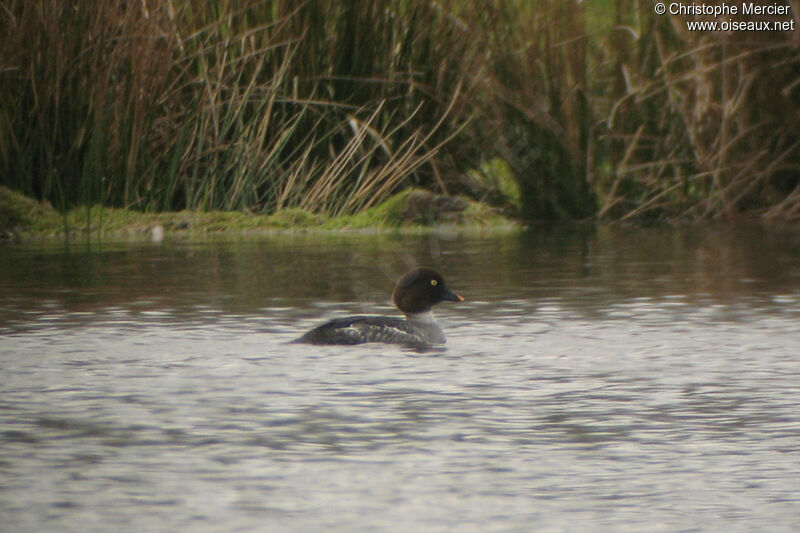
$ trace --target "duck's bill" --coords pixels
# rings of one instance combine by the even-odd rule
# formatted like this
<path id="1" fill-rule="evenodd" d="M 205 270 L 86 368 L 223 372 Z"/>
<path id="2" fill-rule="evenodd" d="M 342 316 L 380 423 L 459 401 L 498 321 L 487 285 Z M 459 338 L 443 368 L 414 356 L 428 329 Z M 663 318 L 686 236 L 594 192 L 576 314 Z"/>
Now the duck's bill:
<path id="1" fill-rule="evenodd" d="M 461 302 L 465 301 L 465 298 L 460 295 L 453 292 L 449 290 L 447 290 L 443 296 L 443 300 L 450 301 Z"/>

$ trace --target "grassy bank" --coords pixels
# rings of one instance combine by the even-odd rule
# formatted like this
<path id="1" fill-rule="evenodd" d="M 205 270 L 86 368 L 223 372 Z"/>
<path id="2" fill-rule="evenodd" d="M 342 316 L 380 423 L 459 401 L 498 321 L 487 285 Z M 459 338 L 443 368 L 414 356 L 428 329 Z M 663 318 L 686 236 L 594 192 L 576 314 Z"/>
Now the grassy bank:
<path id="1" fill-rule="evenodd" d="M 189 211 L 144 213 L 132 210 L 100 206 L 78 207 L 60 213 L 48 204 L 37 201 L 0 186 L 0 242 L 52 238 L 62 239 L 67 238 L 97 240 L 160 240 L 165 237 L 173 238 L 188 237 L 194 238 L 224 234 L 245 234 L 278 231 L 321 231 L 358 230 L 413 231 L 445 226 L 460 231 L 511 229 L 520 226 L 487 205 L 459 197 L 440 195 L 421 189 L 404 190 L 381 203 L 358 214 L 332 217 L 295 208 L 281 209 L 269 215 L 260 215 L 234 211 Z"/>
<path id="2" fill-rule="evenodd" d="M 800 32 L 690 32 L 686 27 L 687 17 L 657 16 L 646 0 L 598 0 L 594 2 L 491 0 L 287 1 L 227 0 L 109 1 L 0 0 L 0 183 L 70 214 L 76 207 L 97 205 L 154 213 L 169 211 L 231 211 L 268 215 L 296 211 L 324 217 L 356 216 L 378 206 L 402 189 L 420 188 L 437 193 L 461 195 L 519 213 L 527 220 L 602 219 L 668 220 L 729 217 L 745 214 L 780 220 L 800 220 Z M 516 180 L 516 198 L 506 188 L 509 177 Z"/>

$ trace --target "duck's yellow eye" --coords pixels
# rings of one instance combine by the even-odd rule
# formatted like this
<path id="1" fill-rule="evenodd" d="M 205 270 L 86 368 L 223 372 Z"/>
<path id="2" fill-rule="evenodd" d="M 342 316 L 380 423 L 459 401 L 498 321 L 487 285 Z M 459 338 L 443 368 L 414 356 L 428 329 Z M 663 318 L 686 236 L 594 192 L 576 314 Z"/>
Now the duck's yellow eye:
<path id="1" fill-rule="evenodd" d="M 430 281 L 432 286 L 436 286 L 438 283 L 438 281 L 434 279 Z"/>

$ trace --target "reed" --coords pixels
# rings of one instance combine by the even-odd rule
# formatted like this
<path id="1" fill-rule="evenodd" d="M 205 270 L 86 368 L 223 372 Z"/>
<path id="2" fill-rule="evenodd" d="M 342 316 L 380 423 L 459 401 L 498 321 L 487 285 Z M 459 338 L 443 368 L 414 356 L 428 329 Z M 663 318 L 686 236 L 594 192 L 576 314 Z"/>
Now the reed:
<path id="1" fill-rule="evenodd" d="M 454 24 L 440 6 L 400 0 L 380 4 L 363 0 L 343 3 L 331 0 L 255 2 L 249 1 L 201 2 L 197 0 L 162 2 L 11 0 L 3 4 L 2 60 L 0 148 L 4 184 L 36 197 L 53 200 L 59 208 L 96 203 L 147 210 L 192 208 L 270 212 L 287 205 L 332 213 L 352 212 L 369 207 L 404 184 L 436 186 L 433 170 L 422 169 L 469 119 L 455 114 L 461 74 L 453 57 L 463 55 L 466 35 L 448 28 Z"/>
<path id="2" fill-rule="evenodd" d="M 488 75 L 483 93 L 495 96 L 484 101 L 484 115 L 490 125 L 491 146 L 512 168 L 520 187 L 523 216 L 528 219 L 548 220 L 588 218 L 594 214 L 596 206 L 589 165 L 590 131 L 594 117 L 590 105 L 588 71 L 589 51 L 582 5 L 555 0 L 541 0 L 537 2 L 509 2 L 502 4 L 486 29 L 495 48 L 486 65 Z"/>
<path id="3" fill-rule="evenodd" d="M 601 134 L 615 171 L 604 185 L 604 201 L 599 215 L 616 219 L 681 219 L 728 218 L 745 214 L 757 214 L 765 217 L 800 220 L 800 86 L 797 75 L 800 70 L 800 45 L 797 32 L 708 32 L 688 31 L 685 18 L 656 17 L 651 2 L 624 2 L 636 16 L 623 29 L 612 51 L 618 89 Z M 794 14 L 800 6 L 794 1 Z"/>
<path id="4" fill-rule="evenodd" d="M 407 186 L 504 201 L 491 180 L 474 179 L 476 169 L 509 169 L 521 189 L 521 214 L 529 220 L 589 218 L 655 220 L 724 217 L 753 212 L 771 219 L 800 219 L 800 101 L 798 32 L 722 34 L 686 31 L 682 19 L 653 15 L 651 2 L 640 0 L 565 1 L 553 0 L 388 0 L 384 2 L 320 0 L 141 0 L 0 0 L 0 183 L 66 210 L 77 205 L 99 204 L 149 211 L 189 209 L 270 213 L 286 207 L 336 215 L 360 212 Z"/>

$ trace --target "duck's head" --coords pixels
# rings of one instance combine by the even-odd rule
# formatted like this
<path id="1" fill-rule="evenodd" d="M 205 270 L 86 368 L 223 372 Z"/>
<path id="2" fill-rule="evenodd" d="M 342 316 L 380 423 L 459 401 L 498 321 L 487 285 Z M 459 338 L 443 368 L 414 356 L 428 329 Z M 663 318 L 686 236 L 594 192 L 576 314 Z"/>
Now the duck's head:
<path id="1" fill-rule="evenodd" d="M 394 303 L 404 314 L 413 314 L 424 313 L 431 310 L 434 305 L 444 301 L 461 302 L 465 299 L 448 288 L 441 274 L 431 268 L 421 267 L 408 272 L 399 279 L 395 287 L 392 297 Z"/>

